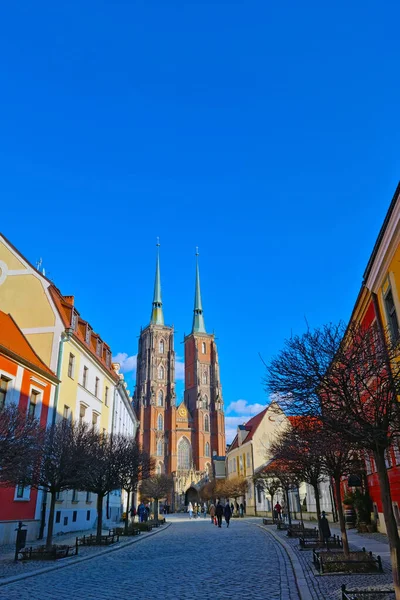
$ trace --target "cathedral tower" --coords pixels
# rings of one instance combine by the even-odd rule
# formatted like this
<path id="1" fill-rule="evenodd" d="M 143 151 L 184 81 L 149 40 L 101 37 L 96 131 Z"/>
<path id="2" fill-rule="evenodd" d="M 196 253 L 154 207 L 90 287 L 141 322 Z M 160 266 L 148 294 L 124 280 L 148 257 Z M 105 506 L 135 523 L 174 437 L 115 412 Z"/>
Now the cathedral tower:
<path id="1" fill-rule="evenodd" d="M 185 390 L 184 401 L 193 418 L 194 434 L 192 438 L 192 449 L 194 466 L 200 471 L 205 471 L 210 467 L 213 455 L 224 456 L 226 447 L 225 442 L 225 427 L 217 348 L 214 335 L 206 332 L 201 296 L 198 254 L 196 250 L 195 298 L 192 331 L 184 340 L 185 350 Z"/>
<path id="2" fill-rule="evenodd" d="M 150 324 L 140 332 L 137 360 L 136 383 L 134 398 L 135 409 L 140 422 L 138 440 L 142 448 L 156 459 L 156 472 L 169 472 L 170 437 L 172 413 L 175 407 L 175 367 L 174 334 L 173 327 L 164 325 L 164 320 L 161 289 L 159 243 L 157 243 L 156 271 Z"/>

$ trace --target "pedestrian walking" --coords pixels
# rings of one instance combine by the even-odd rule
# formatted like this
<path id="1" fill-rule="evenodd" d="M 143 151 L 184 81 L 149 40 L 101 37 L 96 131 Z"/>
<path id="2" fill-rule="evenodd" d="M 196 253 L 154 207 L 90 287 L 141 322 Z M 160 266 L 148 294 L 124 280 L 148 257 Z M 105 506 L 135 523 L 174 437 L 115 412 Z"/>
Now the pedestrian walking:
<path id="1" fill-rule="evenodd" d="M 222 526 L 222 517 L 224 513 L 224 508 L 219 500 L 216 507 L 216 514 L 218 526 L 220 529 Z"/>
<path id="2" fill-rule="evenodd" d="M 197 517 L 200 518 L 201 512 L 201 506 L 199 502 L 197 505 Z"/>
<path id="3" fill-rule="evenodd" d="M 239 515 L 239 505 L 237 501 L 235 501 L 235 504 L 236 514 Z"/>
<path id="4" fill-rule="evenodd" d="M 224 508 L 224 515 L 227 526 L 228 528 L 229 526 L 229 524 L 232 514 L 231 508 L 228 501 Z"/>
<path id="5" fill-rule="evenodd" d="M 323 540 L 326 545 L 328 550 L 329 550 L 329 538 L 331 537 L 331 533 L 328 520 L 327 520 L 325 511 L 322 511 L 320 521 L 320 529 L 323 539 Z"/>
<path id="6" fill-rule="evenodd" d="M 246 501 L 244 498 L 243 505 L 243 509 L 245 515 L 246 513 Z"/>
<path id="7" fill-rule="evenodd" d="M 187 510 L 189 514 L 189 519 L 192 519 L 193 513 L 193 506 L 191 502 L 189 502 L 187 509 Z"/>
<path id="8" fill-rule="evenodd" d="M 276 516 L 277 519 L 281 521 L 282 519 L 281 513 L 282 511 L 282 507 L 278 501 L 275 506 L 274 509 Z"/>
<path id="9" fill-rule="evenodd" d="M 207 515 L 207 505 L 204 501 L 203 505 L 203 509 L 204 517 L 205 519 Z"/>
<path id="10" fill-rule="evenodd" d="M 239 509 L 239 513 L 240 517 L 242 517 L 243 519 L 244 513 L 244 507 L 243 503 L 240 503 Z"/>
<path id="11" fill-rule="evenodd" d="M 145 506 L 143 502 L 140 502 L 139 507 L 138 505 L 138 510 L 139 522 L 144 522 L 144 520 Z"/>
<path id="12" fill-rule="evenodd" d="M 209 513 L 211 518 L 211 523 L 214 524 L 215 514 L 216 508 L 214 504 L 212 502 L 209 509 Z"/>
<path id="13" fill-rule="evenodd" d="M 136 510 L 135 506 L 134 505 L 131 507 L 130 514 L 131 518 L 133 522 L 135 522 Z"/>

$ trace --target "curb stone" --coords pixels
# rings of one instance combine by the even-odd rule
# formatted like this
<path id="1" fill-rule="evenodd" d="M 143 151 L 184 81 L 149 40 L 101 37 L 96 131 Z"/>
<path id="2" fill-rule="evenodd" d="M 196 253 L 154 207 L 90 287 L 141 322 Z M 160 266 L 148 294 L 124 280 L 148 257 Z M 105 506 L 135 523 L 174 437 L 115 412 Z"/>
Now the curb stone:
<path id="1" fill-rule="evenodd" d="M 289 545 L 274 532 L 267 530 L 264 526 L 260 525 L 256 525 L 268 535 L 272 536 L 285 550 L 291 563 L 294 572 L 296 583 L 301 600 L 313 600 L 313 596 L 311 594 L 300 562 Z"/>
<path id="2" fill-rule="evenodd" d="M 39 569 L 15 576 L 9 577 L 0 581 L 0 587 L 14 583 L 34 576 L 43 574 L 64 568 L 71 567 L 86 561 L 95 559 L 102 556 L 127 548 L 134 544 L 145 540 L 169 528 L 172 523 L 170 522 L 165 524 L 162 528 L 157 528 L 144 536 L 139 535 L 136 539 L 129 541 L 118 547 L 110 547 L 95 554 L 75 559 L 60 559 L 60 563 L 63 560 L 67 560 L 68 562 L 64 564 L 59 564 Z"/>

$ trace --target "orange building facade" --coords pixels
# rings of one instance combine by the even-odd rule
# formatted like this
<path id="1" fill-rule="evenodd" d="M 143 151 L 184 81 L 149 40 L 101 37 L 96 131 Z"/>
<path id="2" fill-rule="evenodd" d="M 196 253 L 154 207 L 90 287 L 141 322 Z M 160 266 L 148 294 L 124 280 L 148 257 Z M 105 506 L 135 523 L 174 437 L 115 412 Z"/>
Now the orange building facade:
<path id="1" fill-rule="evenodd" d="M 38 419 L 41 425 L 45 427 L 50 416 L 50 410 L 53 405 L 55 388 L 58 381 L 54 374 L 37 355 L 11 316 L 0 311 L 0 409 L 10 404 L 15 404 L 26 414 Z M 23 521 L 27 528 L 28 532 L 27 536 L 28 540 L 37 538 L 41 519 L 41 509 L 37 490 L 19 485 L 15 487 L 0 488 L 0 544 L 14 542 L 15 536 L 15 529 L 19 521 Z"/>

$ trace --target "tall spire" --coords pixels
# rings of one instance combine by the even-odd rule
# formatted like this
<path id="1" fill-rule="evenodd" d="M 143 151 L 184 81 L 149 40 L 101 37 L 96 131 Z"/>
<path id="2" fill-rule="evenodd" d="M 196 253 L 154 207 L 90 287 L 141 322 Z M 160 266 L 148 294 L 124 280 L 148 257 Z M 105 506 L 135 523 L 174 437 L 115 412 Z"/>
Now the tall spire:
<path id="1" fill-rule="evenodd" d="M 196 272 L 195 295 L 194 312 L 192 329 L 192 333 L 206 333 L 205 325 L 202 306 L 200 286 L 200 281 L 198 260 L 199 252 L 196 246 Z"/>
<path id="2" fill-rule="evenodd" d="M 157 238 L 157 250 L 156 269 L 154 289 L 154 293 L 152 307 L 151 320 L 151 324 L 164 325 L 164 319 L 162 306 L 161 287 L 160 271 L 160 267 L 159 246 L 160 248 L 159 238 Z"/>

